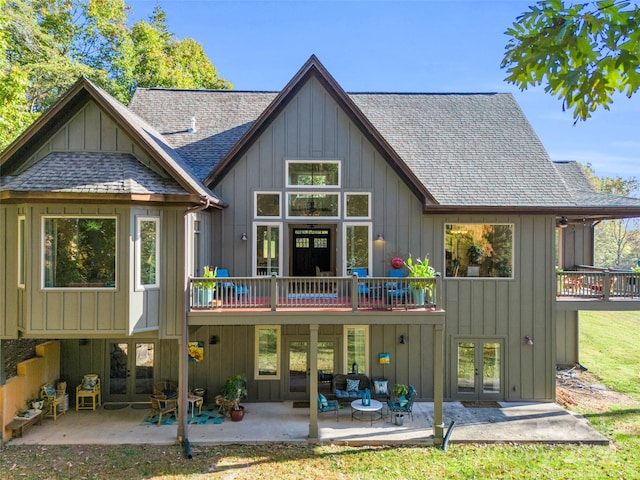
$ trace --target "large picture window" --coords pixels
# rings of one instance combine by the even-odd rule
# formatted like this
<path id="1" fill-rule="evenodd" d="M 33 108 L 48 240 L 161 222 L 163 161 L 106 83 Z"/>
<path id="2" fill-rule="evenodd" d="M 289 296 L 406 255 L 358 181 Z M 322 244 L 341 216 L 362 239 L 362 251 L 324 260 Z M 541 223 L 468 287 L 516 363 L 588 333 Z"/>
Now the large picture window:
<path id="1" fill-rule="evenodd" d="M 43 287 L 48 288 L 114 288 L 116 280 L 116 218 L 92 217 L 43 217 Z"/>
<path id="2" fill-rule="evenodd" d="M 513 264 L 514 228 L 513 224 L 445 224 L 445 243 L 446 277 L 456 277 L 513 278 Z"/>
<path id="3" fill-rule="evenodd" d="M 259 224 L 255 225 L 255 241 L 254 245 L 256 272 L 256 276 L 270 276 L 274 273 L 279 276 L 281 269 L 280 263 L 281 255 L 281 249 L 280 240 L 281 224 L 278 223 L 274 224 Z"/>
<path id="4" fill-rule="evenodd" d="M 256 192 L 255 197 L 255 216 L 263 218 L 281 218 L 281 196 L 280 192 Z"/>
<path id="5" fill-rule="evenodd" d="M 340 161 L 302 161 L 292 160 L 287 162 L 287 186 L 292 187 L 296 186 L 315 187 L 340 187 Z"/>
<path id="6" fill-rule="evenodd" d="M 280 356 L 281 352 L 280 343 L 280 326 L 255 326 L 256 344 L 256 350 L 255 354 L 256 358 L 256 363 L 255 379 L 265 379 L 276 380 L 280 378 Z"/>
<path id="7" fill-rule="evenodd" d="M 151 288 L 159 286 L 158 277 L 159 241 L 159 218 L 151 217 L 139 217 L 137 220 L 137 228 L 138 236 L 136 244 L 136 253 L 137 261 L 136 265 L 137 283 L 137 288 Z"/>
<path id="8" fill-rule="evenodd" d="M 344 242 L 345 248 L 345 258 L 346 274 L 351 275 L 353 268 L 366 268 L 370 273 L 371 257 L 371 253 L 370 249 L 371 243 L 371 235 L 370 224 L 345 224 L 345 238 Z"/>
<path id="9" fill-rule="evenodd" d="M 287 193 L 288 205 L 288 217 L 312 217 L 339 218 L 340 214 L 339 207 L 339 193 L 323 194 L 299 193 Z"/>

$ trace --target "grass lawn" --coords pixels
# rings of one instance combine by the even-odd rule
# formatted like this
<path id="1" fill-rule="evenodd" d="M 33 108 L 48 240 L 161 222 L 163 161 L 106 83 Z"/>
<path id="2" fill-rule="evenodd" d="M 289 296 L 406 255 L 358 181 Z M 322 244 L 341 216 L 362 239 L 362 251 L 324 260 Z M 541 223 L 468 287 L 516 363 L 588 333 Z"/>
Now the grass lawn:
<path id="1" fill-rule="evenodd" d="M 180 447 L 141 446 L 8 446 L 0 452 L 0 479 L 90 478 L 115 479 L 313 479 L 512 479 L 519 478 L 565 479 L 640 478 L 640 403 L 632 406 L 617 407 L 613 404 L 607 412 L 585 412 L 595 428 L 613 440 L 610 446 L 550 445 L 450 445 L 447 452 L 434 448 L 411 448 L 327 446 L 319 447 L 283 444 L 231 446 L 194 447 L 194 459 L 186 460 Z M 640 313 L 597 313 L 581 314 L 581 362 L 607 386 L 613 386 L 640 399 Z"/>

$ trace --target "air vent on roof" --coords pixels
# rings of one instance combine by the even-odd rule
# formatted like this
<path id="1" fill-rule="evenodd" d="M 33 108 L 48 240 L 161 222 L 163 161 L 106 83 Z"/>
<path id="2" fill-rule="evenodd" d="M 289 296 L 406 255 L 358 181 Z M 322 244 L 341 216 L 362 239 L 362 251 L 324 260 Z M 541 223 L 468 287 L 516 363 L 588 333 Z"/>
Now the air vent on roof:
<path id="1" fill-rule="evenodd" d="M 193 133 L 197 132 L 196 123 L 196 119 L 197 118 L 193 117 L 191 119 L 191 126 L 188 131 L 189 133 Z"/>

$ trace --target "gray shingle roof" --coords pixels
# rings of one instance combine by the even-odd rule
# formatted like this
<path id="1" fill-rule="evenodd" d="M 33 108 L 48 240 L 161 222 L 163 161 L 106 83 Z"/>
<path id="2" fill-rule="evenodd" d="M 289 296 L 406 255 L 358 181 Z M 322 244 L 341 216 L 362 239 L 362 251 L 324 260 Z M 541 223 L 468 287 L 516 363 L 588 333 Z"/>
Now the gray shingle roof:
<path id="1" fill-rule="evenodd" d="M 0 187 L 0 191 L 4 190 L 110 194 L 156 194 L 189 195 L 173 178 L 164 178 L 141 163 L 131 154 L 75 152 L 51 153 Z"/>

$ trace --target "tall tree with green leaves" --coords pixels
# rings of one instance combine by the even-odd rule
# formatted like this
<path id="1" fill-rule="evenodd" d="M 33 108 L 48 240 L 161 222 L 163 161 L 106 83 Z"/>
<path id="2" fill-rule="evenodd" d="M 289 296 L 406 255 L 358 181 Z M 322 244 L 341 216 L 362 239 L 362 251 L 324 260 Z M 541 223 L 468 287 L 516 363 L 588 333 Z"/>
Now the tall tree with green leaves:
<path id="1" fill-rule="evenodd" d="M 509 38 L 501 66 L 507 70 L 506 81 L 524 90 L 531 86 L 544 85 L 545 91 L 562 99 L 563 109 L 572 109 L 575 121 L 588 119 L 599 106 L 608 110 L 616 93 L 631 97 L 640 87 L 640 8 L 634 2 L 614 0 L 580 3 L 557 0 L 545 0 L 537 3 L 517 18 L 515 24 L 505 32 Z"/>
<path id="2" fill-rule="evenodd" d="M 595 227 L 595 262 L 597 266 L 607 267 L 628 268 L 636 265 L 637 261 L 640 257 L 640 218 L 628 218 L 603 221 Z M 638 197 L 640 193 L 640 182 L 635 178 L 609 177 L 600 177 L 596 175 L 591 165 L 582 166 L 583 170 L 591 183 L 597 191 L 604 193 L 623 196 L 631 196 Z"/>
<path id="3" fill-rule="evenodd" d="M 149 20 L 138 22 L 129 28 L 127 24 L 129 9 L 123 0 L 0 0 L 0 132 L 0 150 L 7 146 L 22 130 L 55 101 L 81 76 L 87 77 L 127 105 L 136 87 L 219 88 L 231 88 L 231 84 L 220 77 L 200 45 L 192 39 L 178 40 L 168 31 L 165 13 L 157 6 Z"/>

